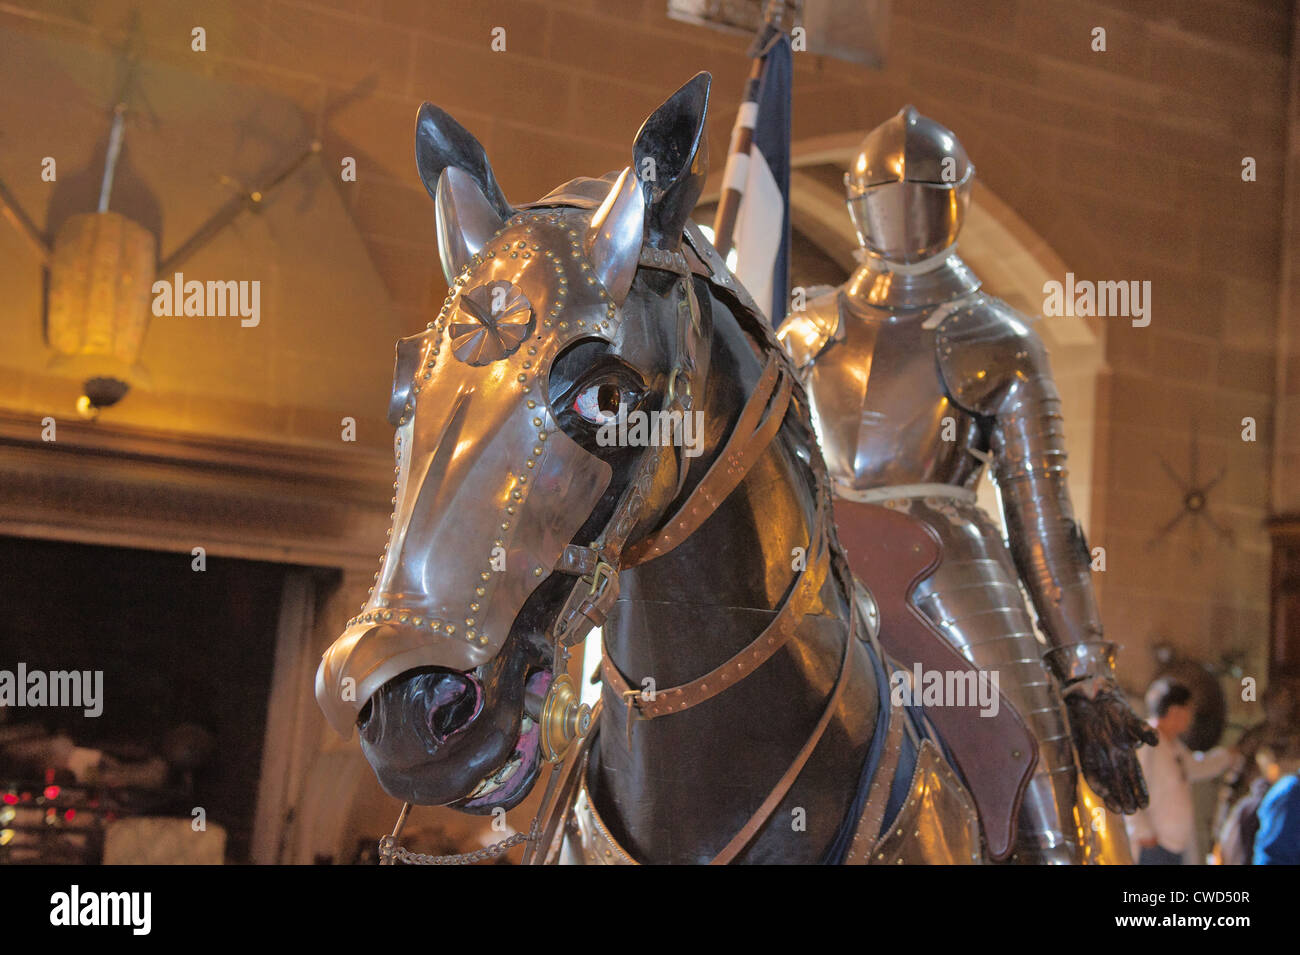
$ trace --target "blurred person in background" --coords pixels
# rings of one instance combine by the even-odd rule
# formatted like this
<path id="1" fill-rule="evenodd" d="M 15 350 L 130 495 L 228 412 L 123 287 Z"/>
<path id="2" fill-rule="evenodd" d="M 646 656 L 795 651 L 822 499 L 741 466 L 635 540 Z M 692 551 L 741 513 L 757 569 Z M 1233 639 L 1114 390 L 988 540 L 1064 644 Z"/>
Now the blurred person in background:
<path id="1" fill-rule="evenodd" d="M 1258 828 L 1253 847 L 1253 862 L 1257 865 L 1300 865 L 1300 774 L 1293 772 L 1281 779 L 1268 790 L 1257 810 Z"/>
<path id="2" fill-rule="evenodd" d="M 1215 853 L 1218 863 L 1224 865 L 1252 865 L 1254 845 L 1259 825 L 1257 811 L 1267 792 L 1281 777 L 1281 769 L 1271 748 L 1264 746 L 1256 750 L 1255 761 L 1259 773 L 1253 780 L 1247 793 L 1232 805 L 1218 833 L 1218 842 Z"/>
<path id="3" fill-rule="evenodd" d="M 1191 783 L 1212 779 L 1241 764 L 1241 757 L 1235 748 L 1217 747 L 1205 753 L 1192 753 L 1180 738 L 1191 726 L 1193 717 L 1191 692 L 1185 685 L 1163 677 L 1153 683 L 1145 697 L 1150 720 L 1159 738 L 1158 746 L 1138 749 L 1138 758 L 1151 797 L 1148 807 L 1126 818 L 1130 840 L 1139 850 L 1139 865 L 1173 865 L 1197 862 L 1195 822 Z"/>

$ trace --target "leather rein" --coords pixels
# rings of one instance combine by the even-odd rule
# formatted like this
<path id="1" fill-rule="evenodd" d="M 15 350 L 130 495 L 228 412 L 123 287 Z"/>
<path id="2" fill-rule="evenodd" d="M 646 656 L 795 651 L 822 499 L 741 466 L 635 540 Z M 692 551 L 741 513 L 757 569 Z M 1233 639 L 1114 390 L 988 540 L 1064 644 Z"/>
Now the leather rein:
<path id="1" fill-rule="evenodd" d="M 676 501 L 686 485 L 690 464 L 681 447 L 646 452 L 600 536 L 588 546 L 567 544 L 556 570 L 578 577 L 549 631 L 554 648 L 553 673 L 565 670 L 571 648 L 604 623 L 619 594 L 619 571 L 665 556 L 693 534 L 744 479 L 779 433 L 792 397 L 792 375 L 776 353 L 771 353 L 721 452 L 683 502 L 657 530 L 628 546 L 628 538 L 642 517 L 664 452 L 676 448 Z M 830 517 L 829 497 L 820 489 L 804 569 L 799 571 L 770 624 L 751 643 L 703 677 L 664 690 L 634 689 L 605 652 L 600 674 L 624 706 L 629 746 L 634 722 L 680 713 L 741 682 L 785 645 L 815 602 L 831 566 L 828 525 Z M 593 734 L 588 732 L 601 706 L 593 714 L 575 705 L 578 744 L 576 757 L 567 752 L 569 739 L 554 747 L 542 742 L 554 769 L 531 829 L 472 853 L 428 857 L 408 850 L 397 844 L 410 807 L 405 805 L 393 833 L 380 839 L 381 864 L 467 864 L 499 856 L 515 845 L 526 844 L 523 864 L 545 864 L 557 829 L 574 792 Z M 678 347 L 664 411 L 690 415 L 703 395 L 708 369 L 709 345 L 692 279 L 695 273 L 712 280 L 715 272 L 703 251 L 692 248 L 694 263 L 681 252 L 646 247 L 640 251 L 639 266 L 677 274 Z M 751 817 L 710 864 L 729 864 L 754 838 L 789 791 L 829 725 L 849 674 L 856 617 L 852 616 L 838 677 L 819 721 L 791 765 Z M 850 593 L 850 615 L 857 611 Z"/>

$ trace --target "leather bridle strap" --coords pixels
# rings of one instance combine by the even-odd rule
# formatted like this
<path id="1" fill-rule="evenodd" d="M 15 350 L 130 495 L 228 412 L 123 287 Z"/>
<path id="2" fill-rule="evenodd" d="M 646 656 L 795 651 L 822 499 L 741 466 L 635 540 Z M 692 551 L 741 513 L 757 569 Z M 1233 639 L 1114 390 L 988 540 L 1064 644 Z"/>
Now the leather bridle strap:
<path id="1" fill-rule="evenodd" d="M 600 535 L 590 546 L 567 544 L 557 567 L 562 571 L 578 574 L 579 578 L 552 624 L 551 639 L 570 647 L 583 640 L 593 627 L 602 626 L 619 593 L 620 558 L 624 544 L 639 519 L 651 492 L 660 452 L 651 450 L 642 456 L 632 479 L 624 490 L 609 521 Z"/>
<path id="2" fill-rule="evenodd" d="M 726 661 L 703 676 L 684 684 L 647 693 L 634 690 L 606 653 L 602 658 L 601 669 L 602 679 L 628 708 L 629 728 L 633 713 L 643 719 L 651 719 L 688 709 L 743 681 L 788 642 L 820 592 L 830 566 L 826 529 L 828 515 L 823 505 L 818 505 L 808 551 L 808 563 L 795 579 L 775 617 L 749 644 Z"/>
<path id="3" fill-rule="evenodd" d="M 683 504 L 661 529 L 634 543 L 623 555 L 622 567 L 631 567 L 665 555 L 693 534 L 741 482 L 779 432 L 791 399 L 792 384 L 778 356 L 774 353 L 769 359 L 723 450 Z"/>
<path id="4" fill-rule="evenodd" d="M 834 687 L 816 727 L 783 776 L 745 825 L 709 864 L 714 865 L 728 865 L 754 838 L 787 794 L 825 733 L 833 717 L 851 669 L 852 653 L 856 638 L 856 604 L 850 599 L 851 610 L 841 666 Z"/>
<path id="5" fill-rule="evenodd" d="M 556 569 L 579 577 L 552 624 L 551 641 L 571 647 L 584 639 L 592 628 L 603 624 L 619 593 L 618 574 L 624 565 L 624 546 L 651 496 L 662 453 L 674 456 L 677 471 L 675 495 L 680 494 L 686 481 L 689 461 L 683 448 L 663 448 L 643 454 L 601 535 L 588 546 L 570 543 L 564 548 Z M 677 274 L 677 353 L 664 410 L 682 417 L 685 430 L 685 415 L 695 413 L 696 392 L 702 391 L 702 379 L 707 373 L 708 342 L 703 339 L 704 324 L 684 254 L 644 247 L 640 255 L 640 265 Z"/>
<path id="6" fill-rule="evenodd" d="M 855 602 L 850 600 L 850 614 L 841 664 L 834 686 L 817 724 L 786 771 L 764 800 L 743 826 L 709 864 L 714 865 L 730 864 L 754 839 L 789 792 L 823 737 L 833 718 L 851 670 L 853 649 L 857 641 L 857 611 Z"/>

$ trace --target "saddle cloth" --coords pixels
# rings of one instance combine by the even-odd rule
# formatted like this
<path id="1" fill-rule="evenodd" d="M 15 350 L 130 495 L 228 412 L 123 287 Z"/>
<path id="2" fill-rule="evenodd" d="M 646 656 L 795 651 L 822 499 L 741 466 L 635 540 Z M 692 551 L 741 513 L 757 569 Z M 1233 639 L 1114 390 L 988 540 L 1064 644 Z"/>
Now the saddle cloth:
<path id="1" fill-rule="evenodd" d="M 916 585 L 935 570 L 942 558 L 942 545 L 930 527 L 903 512 L 874 504 L 845 504 L 837 499 L 834 510 L 841 543 L 845 544 L 849 563 L 856 577 L 869 583 L 880 612 L 880 642 L 891 657 L 905 665 L 919 663 L 926 671 L 975 670 L 974 665 L 952 647 L 910 600 Z M 966 707 L 930 707 L 925 713 L 937 730 L 945 752 L 958 769 L 977 807 L 989 857 L 1000 862 L 1012 853 L 1019 807 L 1037 760 L 1037 743 L 1019 714 L 1003 695 L 996 715 L 973 717 Z"/>

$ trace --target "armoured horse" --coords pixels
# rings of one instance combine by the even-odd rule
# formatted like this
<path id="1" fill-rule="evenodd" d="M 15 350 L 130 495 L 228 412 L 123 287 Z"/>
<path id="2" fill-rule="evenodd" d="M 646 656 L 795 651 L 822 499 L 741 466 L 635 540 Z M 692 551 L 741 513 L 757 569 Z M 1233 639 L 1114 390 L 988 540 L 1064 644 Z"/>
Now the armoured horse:
<path id="1" fill-rule="evenodd" d="M 1010 706 L 990 720 L 971 708 L 962 733 L 983 757 L 958 764 L 922 708 L 894 704 L 897 666 L 879 647 L 879 623 L 908 628 L 907 596 L 935 559 L 905 528 L 889 540 L 891 573 L 870 591 L 854 583 L 832 521 L 830 484 L 795 370 L 751 300 L 689 218 L 707 175 L 708 74 L 700 73 L 644 121 L 622 174 L 568 182 L 537 202 L 510 206 L 478 141 L 446 113 L 426 103 L 417 120 L 417 165 L 436 204 L 440 254 L 451 287 L 437 317 L 423 333 L 399 341 L 389 417 L 396 430 L 393 526 L 370 597 L 320 661 L 317 702 L 341 734 L 358 728 L 362 750 L 385 790 L 400 800 L 486 814 L 520 804 L 551 764 L 542 811 L 532 828 L 485 853 L 527 842 L 526 860 L 638 863 L 969 863 L 1004 857 L 1035 755 L 1033 739 Z M 702 422 L 702 452 L 692 457 L 677 440 L 609 443 L 600 428 L 643 412 Z M 602 696 L 594 714 L 579 704 L 566 668 L 570 653 L 596 625 L 603 629 Z M 396 845 L 396 832 L 385 849 L 401 861 L 467 862 L 483 855 L 417 858 Z"/>

